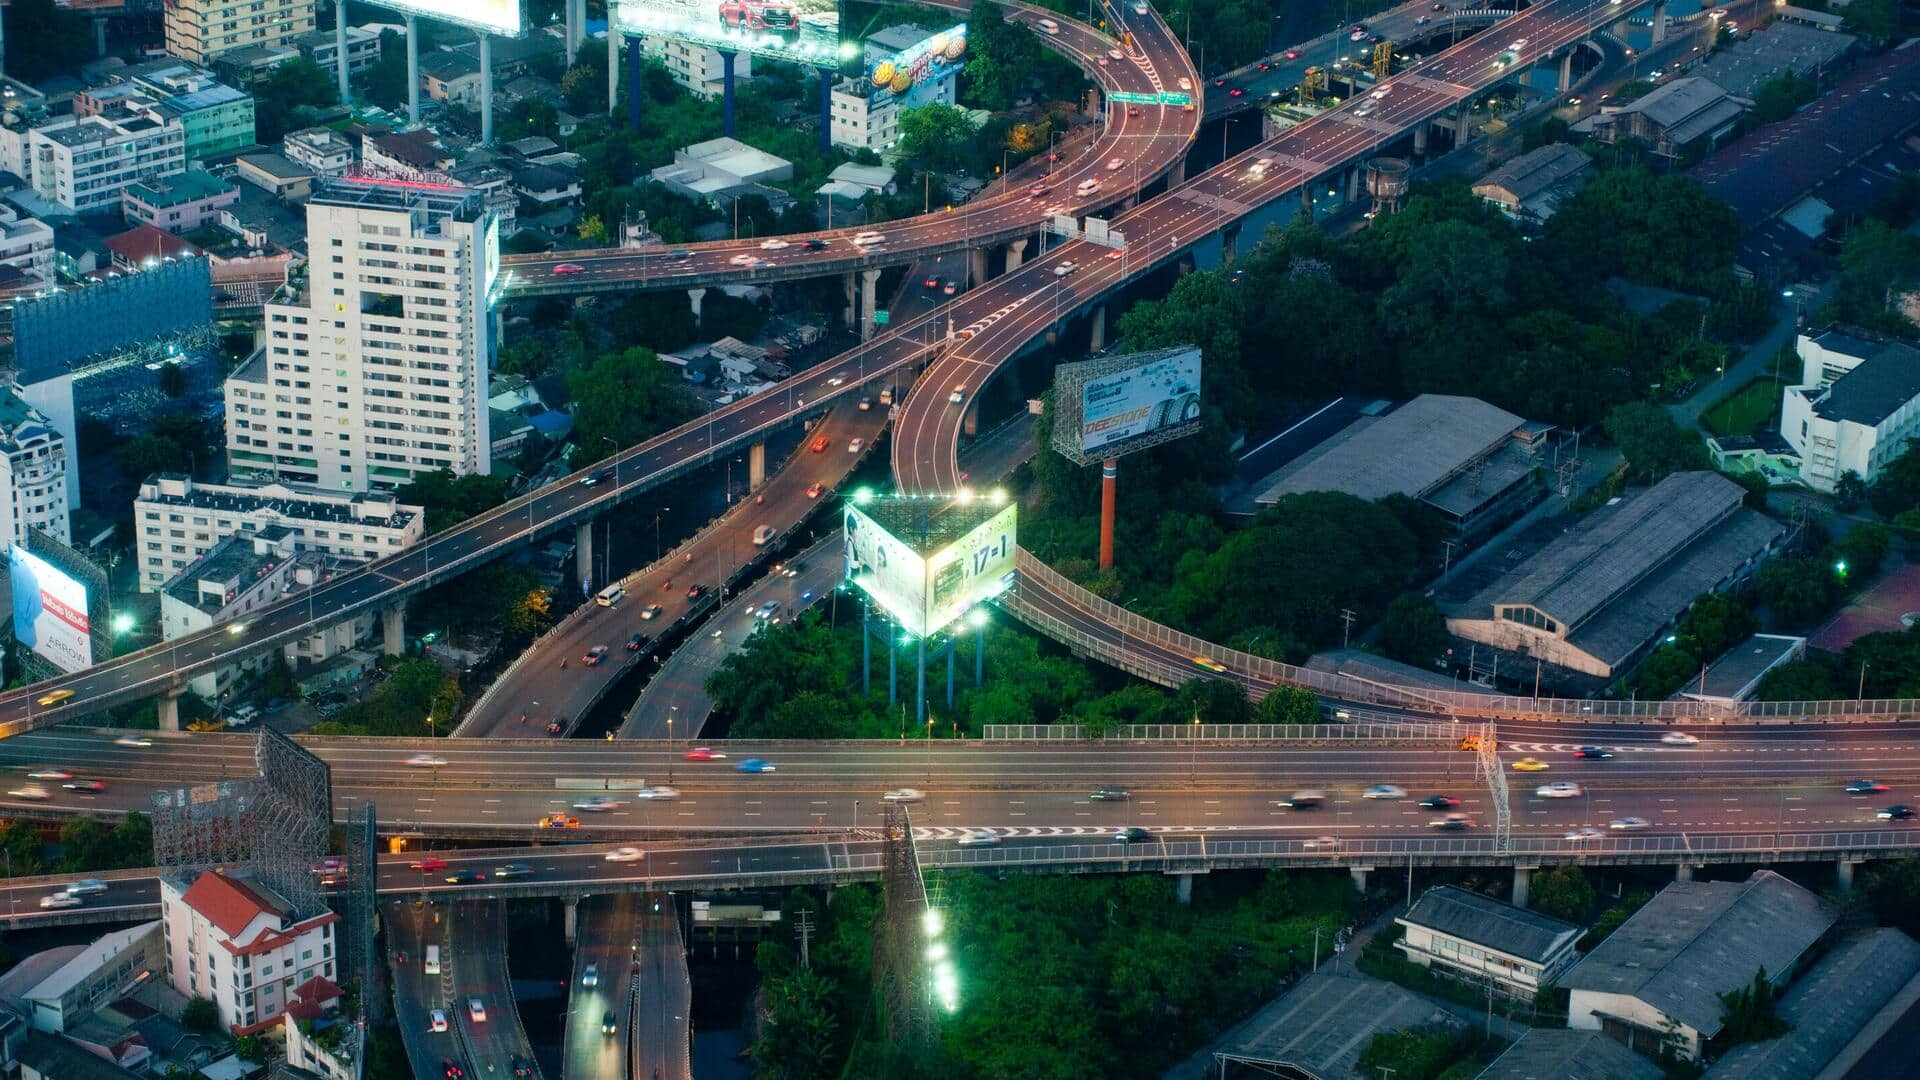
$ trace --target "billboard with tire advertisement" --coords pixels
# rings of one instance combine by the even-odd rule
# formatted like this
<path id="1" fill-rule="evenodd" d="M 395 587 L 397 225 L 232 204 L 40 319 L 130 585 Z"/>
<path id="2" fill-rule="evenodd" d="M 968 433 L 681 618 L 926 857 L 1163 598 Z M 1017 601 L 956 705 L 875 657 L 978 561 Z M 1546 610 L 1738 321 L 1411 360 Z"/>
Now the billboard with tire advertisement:
<path id="1" fill-rule="evenodd" d="M 1087 378 L 1081 390 L 1080 447 L 1083 453 L 1113 456 L 1129 444 L 1151 438 L 1158 440 L 1199 422 L 1201 415 L 1201 355 L 1199 349 L 1189 347 L 1143 355 L 1139 364 Z"/>

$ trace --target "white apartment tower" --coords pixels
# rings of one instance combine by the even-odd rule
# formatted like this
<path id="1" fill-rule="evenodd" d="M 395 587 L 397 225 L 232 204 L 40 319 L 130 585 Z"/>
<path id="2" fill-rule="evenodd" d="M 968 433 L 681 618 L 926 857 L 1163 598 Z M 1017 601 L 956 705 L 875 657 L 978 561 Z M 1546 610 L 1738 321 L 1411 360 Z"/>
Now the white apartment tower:
<path id="1" fill-rule="evenodd" d="M 0 389 L 0 544 L 25 543 L 28 529 L 37 529 L 65 543 L 70 540 L 67 449 L 64 437 L 48 418 L 28 404 L 17 387 Z"/>
<path id="2" fill-rule="evenodd" d="M 244 47 L 281 45 L 316 28 L 316 0 L 171 0 L 165 6 L 165 48 L 169 55 L 205 65 L 224 53 Z"/>
<path id="3" fill-rule="evenodd" d="M 305 281 L 265 306 L 266 345 L 226 382 L 228 456 L 232 476 L 318 486 L 333 491 L 390 490 L 425 472 L 446 468 L 460 475 L 489 468 L 488 379 L 492 348 L 489 297 L 499 272 L 497 223 L 480 192 L 460 186 L 412 181 L 338 178 L 321 180 L 307 206 L 309 254 Z"/>

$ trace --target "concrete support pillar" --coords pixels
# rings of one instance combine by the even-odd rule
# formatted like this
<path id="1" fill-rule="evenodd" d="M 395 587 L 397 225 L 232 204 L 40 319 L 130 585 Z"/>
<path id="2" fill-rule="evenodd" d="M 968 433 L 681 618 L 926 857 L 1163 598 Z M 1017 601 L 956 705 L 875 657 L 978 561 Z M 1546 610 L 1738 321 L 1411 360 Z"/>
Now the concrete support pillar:
<path id="1" fill-rule="evenodd" d="M 405 18 L 405 25 L 408 95 L 408 117 L 410 126 L 416 126 L 420 123 L 419 112 L 420 79 L 419 70 L 419 40 L 416 15 L 408 14 Z"/>
<path id="2" fill-rule="evenodd" d="M 1456 149 L 1464 147 L 1470 139 L 1470 119 L 1471 111 L 1469 105 L 1462 103 L 1455 118 L 1455 145 Z"/>
<path id="3" fill-rule="evenodd" d="M 574 898 L 565 898 L 563 902 L 563 928 L 564 940 L 568 947 L 574 947 L 577 940 L 578 918 L 578 900 Z"/>
<path id="4" fill-rule="evenodd" d="M 170 689 L 157 700 L 158 720 L 158 727 L 160 731 L 178 732 L 182 730 L 179 703 L 185 692 L 184 686 L 176 689 Z"/>
<path id="5" fill-rule="evenodd" d="M 1515 907 L 1526 908 L 1529 903 L 1531 874 L 1534 868 L 1517 866 L 1514 869 L 1513 885 L 1511 901 Z"/>
<path id="6" fill-rule="evenodd" d="M 341 104 L 350 104 L 349 59 L 346 29 L 344 0 L 335 0 L 335 34 L 337 90 Z"/>
<path id="7" fill-rule="evenodd" d="M 383 649 L 386 656 L 401 656 L 405 650 L 405 602 L 397 602 L 382 609 L 380 613 Z"/>
<path id="8" fill-rule="evenodd" d="M 1416 126 L 1413 136 L 1413 152 L 1416 160 L 1424 160 L 1428 151 L 1429 125 L 1424 122 Z"/>
<path id="9" fill-rule="evenodd" d="M 640 39 L 630 39 L 627 44 L 628 62 L 628 128 L 635 129 L 639 128 L 642 99 L 642 52 Z M 610 66 L 610 71 L 617 71 L 617 64 Z M 618 80 L 610 75 L 610 83 Z"/>
<path id="10" fill-rule="evenodd" d="M 1024 254 L 1030 242 L 1026 239 L 1019 239 L 1008 243 L 1006 251 L 1006 270 L 1010 273 L 1017 269 L 1024 261 Z"/>
<path id="11" fill-rule="evenodd" d="M 571 68 L 576 62 L 577 57 L 579 24 L 576 9 L 576 0 L 563 0 L 563 18 L 564 28 L 563 37 L 567 67 Z"/>
<path id="12" fill-rule="evenodd" d="M 1310 181 L 1301 185 L 1300 189 L 1301 207 L 1301 213 L 1311 217 L 1313 213 L 1312 193 L 1313 183 Z"/>
<path id="13" fill-rule="evenodd" d="M 1104 348 L 1106 335 L 1106 305 L 1097 303 L 1090 314 L 1090 335 L 1089 352 L 1099 352 Z"/>
<path id="14" fill-rule="evenodd" d="M 1667 28 L 1667 4 L 1665 0 L 1661 0 L 1654 5 L 1652 20 L 1652 35 L 1651 40 L 1653 44 L 1659 44 L 1665 39 Z"/>
<path id="15" fill-rule="evenodd" d="M 1169 171 L 1168 178 L 1169 186 L 1176 186 L 1184 182 L 1186 175 L 1186 164 L 1184 156 L 1175 160 Z"/>
<path id="16" fill-rule="evenodd" d="M 1102 109 L 1104 101 L 1104 96 L 1100 88 L 1096 86 L 1089 89 L 1087 103 L 1087 115 L 1091 117 L 1097 117 Z"/>
<path id="17" fill-rule="evenodd" d="M 614 116 L 617 107 L 618 77 L 622 36 L 615 30 L 610 22 L 606 40 L 608 49 L 607 62 L 608 77 L 607 114 L 610 119 Z"/>
<path id="18" fill-rule="evenodd" d="M 1841 858 L 1836 863 L 1837 882 L 1841 892 L 1850 892 L 1853 888 L 1855 872 L 1859 859 Z"/>
<path id="19" fill-rule="evenodd" d="M 1221 229 L 1222 251 L 1222 258 L 1223 264 L 1229 264 L 1237 261 L 1237 245 L 1241 230 L 1237 224 Z"/>
<path id="20" fill-rule="evenodd" d="M 1346 190 L 1346 201 L 1350 205 L 1356 202 L 1359 198 L 1362 190 L 1363 166 L 1356 165 L 1348 171 Z"/>
<path id="21" fill-rule="evenodd" d="M 689 298 L 691 310 L 697 326 L 701 323 L 703 315 L 703 299 L 707 290 L 703 287 L 686 290 Z"/>
<path id="22" fill-rule="evenodd" d="M 104 58 L 107 54 L 106 32 L 107 28 L 107 19 L 103 16 L 98 16 L 92 19 L 96 45 L 96 54 L 98 58 Z"/>
<path id="23" fill-rule="evenodd" d="M 978 434 L 979 409 L 977 402 L 978 389 L 976 388 L 974 401 L 968 405 L 963 416 L 962 434 L 970 437 Z"/>
<path id="24" fill-rule="evenodd" d="M 842 279 L 843 295 L 845 302 L 843 310 L 843 322 L 850 330 L 856 326 L 856 319 L 858 315 L 857 302 L 858 297 L 855 273 L 849 270 Z"/>
<path id="25" fill-rule="evenodd" d="M 757 491 L 766 482 L 766 447 L 764 442 L 756 442 L 749 448 L 749 491 Z"/>
<path id="26" fill-rule="evenodd" d="M 970 288 L 983 283 L 987 280 L 989 271 L 989 252 L 985 249 L 976 249 L 968 252 L 968 268 L 969 278 L 967 283 Z"/>
<path id="27" fill-rule="evenodd" d="M 1176 876 L 1176 900 L 1183 905 L 1191 904 L 1193 881 L 1193 873 L 1184 873 Z"/>
<path id="28" fill-rule="evenodd" d="M 1571 89 L 1573 78 L 1573 62 L 1574 54 L 1571 49 L 1560 58 L 1557 85 L 1557 89 L 1563 93 Z"/>
<path id="29" fill-rule="evenodd" d="M 835 72 L 833 68 L 821 68 L 819 72 L 820 92 L 820 115 L 819 119 L 820 135 L 820 148 L 823 153 L 830 153 L 832 141 L 831 123 L 832 117 L 832 85 Z"/>
<path id="30" fill-rule="evenodd" d="M 1356 891 L 1363 895 L 1367 892 L 1368 875 L 1372 867 L 1356 865 L 1349 868 L 1352 881 Z"/>
<path id="31" fill-rule="evenodd" d="M 594 571 L 594 546 L 593 521 L 589 520 L 576 527 L 576 574 L 582 584 L 583 594 L 591 591 L 591 585 L 595 578 Z"/>
<path id="32" fill-rule="evenodd" d="M 481 145 L 491 145 L 493 138 L 493 101 L 494 91 L 491 54 L 490 35 L 485 32 L 478 34 L 478 50 L 481 80 L 480 92 L 481 116 Z"/>
<path id="33" fill-rule="evenodd" d="M 882 272 L 878 269 L 860 270 L 860 290 L 861 336 L 863 341 L 870 339 L 873 335 L 876 327 L 874 320 L 877 301 L 877 283 Z"/>
<path id="34" fill-rule="evenodd" d="M 1692 881 L 1694 876 L 1694 868 L 1691 864 L 1683 862 L 1677 865 L 1675 875 L 1675 881 Z"/>
<path id="35" fill-rule="evenodd" d="M 733 137 L 735 132 L 735 65 L 736 53 L 729 50 L 717 50 L 722 59 L 723 91 L 723 134 L 728 137 Z"/>

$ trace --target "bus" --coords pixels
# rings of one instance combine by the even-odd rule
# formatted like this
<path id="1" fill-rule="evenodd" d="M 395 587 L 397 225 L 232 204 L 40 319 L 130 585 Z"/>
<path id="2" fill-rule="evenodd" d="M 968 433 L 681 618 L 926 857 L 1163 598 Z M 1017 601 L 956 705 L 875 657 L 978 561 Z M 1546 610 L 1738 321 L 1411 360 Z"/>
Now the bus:
<path id="1" fill-rule="evenodd" d="M 616 582 L 599 591 L 595 596 L 595 601 L 601 606 L 610 608 L 616 606 L 625 595 L 624 586 Z"/>

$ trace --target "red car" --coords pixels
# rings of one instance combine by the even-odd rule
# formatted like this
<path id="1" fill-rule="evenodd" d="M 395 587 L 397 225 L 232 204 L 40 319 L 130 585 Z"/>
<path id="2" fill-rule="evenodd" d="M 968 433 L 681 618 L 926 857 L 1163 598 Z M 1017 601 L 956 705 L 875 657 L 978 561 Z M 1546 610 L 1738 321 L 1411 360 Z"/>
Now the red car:
<path id="1" fill-rule="evenodd" d="M 696 600 L 703 596 L 706 590 L 704 585 L 698 584 L 694 584 L 687 589 L 686 595 L 689 600 Z"/>
<path id="2" fill-rule="evenodd" d="M 579 264 L 567 263 L 562 263 L 553 268 L 552 273 L 559 275 L 569 275 L 583 273 L 585 268 Z"/>
<path id="3" fill-rule="evenodd" d="M 810 445 L 810 450 L 815 453 L 823 453 L 827 448 L 829 441 L 826 435 L 823 434 L 816 437 Z"/>
<path id="4" fill-rule="evenodd" d="M 552 736 L 561 736 L 564 732 L 564 727 L 560 720 L 556 719 L 549 722 L 546 728 L 547 733 Z"/>
<path id="5" fill-rule="evenodd" d="M 929 275 L 923 281 L 923 287 L 930 290 L 938 288 L 940 283 L 940 279 L 938 275 Z"/>
<path id="6" fill-rule="evenodd" d="M 712 761 L 724 756 L 715 752 L 712 748 L 702 746 L 692 748 L 686 751 L 683 756 L 686 761 Z"/>
<path id="7" fill-rule="evenodd" d="M 1226 86 L 1226 79 L 1222 77 L 1214 79 L 1214 86 L 1218 88 Z"/>
<path id="8" fill-rule="evenodd" d="M 816 483 L 809 486 L 806 490 L 807 497 L 811 499 L 816 499 L 820 497 L 824 490 L 823 484 Z"/>
<path id="9" fill-rule="evenodd" d="M 1242 97 L 1244 94 L 1244 89 L 1236 87 L 1229 91 L 1229 96 L 1236 98 Z"/>
<path id="10" fill-rule="evenodd" d="M 1290 60 L 1295 60 L 1299 59 L 1301 54 L 1298 50 L 1288 50 L 1283 54 L 1285 59 Z"/>
<path id="11" fill-rule="evenodd" d="M 424 873 L 445 870 L 446 864 L 443 859 L 436 857 L 426 857 L 409 864 L 410 869 Z"/>
<path id="12" fill-rule="evenodd" d="M 1261 60 L 1258 65 L 1259 70 L 1263 72 L 1268 72 L 1272 70 L 1272 64 Z"/>
<path id="13" fill-rule="evenodd" d="M 799 19 L 794 5 L 784 0 L 722 0 L 718 11 L 720 22 L 724 28 L 740 30 L 761 30 L 788 33 L 798 33 Z"/>
<path id="14" fill-rule="evenodd" d="M 1126 111 L 1126 115 L 1131 118 L 1137 118 L 1142 116 L 1142 110 L 1136 106 L 1129 106 Z"/>

